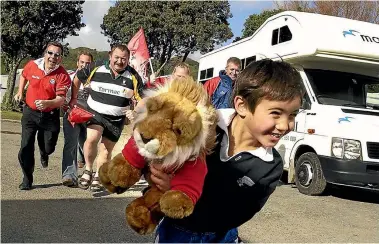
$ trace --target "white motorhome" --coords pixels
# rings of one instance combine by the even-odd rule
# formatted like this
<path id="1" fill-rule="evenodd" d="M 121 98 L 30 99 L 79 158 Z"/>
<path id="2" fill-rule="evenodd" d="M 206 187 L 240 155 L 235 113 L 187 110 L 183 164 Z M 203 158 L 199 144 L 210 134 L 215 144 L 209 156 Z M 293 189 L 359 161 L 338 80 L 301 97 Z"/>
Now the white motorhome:
<path id="1" fill-rule="evenodd" d="M 206 54 L 200 58 L 198 79 L 203 82 L 218 75 L 219 71 L 225 68 L 226 61 L 230 56 L 242 59 L 242 69 L 251 62 L 265 58 L 276 60 L 282 59 L 294 65 L 301 75 L 306 92 L 301 110 L 297 116 L 294 130 L 280 140 L 276 147 L 284 161 L 289 183 L 296 183 L 299 191 L 309 195 L 320 195 L 329 183 L 379 190 L 379 98 L 378 94 L 379 82 L 379 25 L 342 18 L 316 14 L 287 11 L 271 17 L 251 36 Z"/>

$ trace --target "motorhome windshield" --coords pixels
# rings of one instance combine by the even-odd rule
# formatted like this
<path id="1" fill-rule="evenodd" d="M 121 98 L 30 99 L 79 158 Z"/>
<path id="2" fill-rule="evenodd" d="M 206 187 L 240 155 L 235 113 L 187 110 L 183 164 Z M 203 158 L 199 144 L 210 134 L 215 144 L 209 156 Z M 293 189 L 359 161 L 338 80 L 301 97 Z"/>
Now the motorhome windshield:
<path id="1" fill-rule="evenodd" d="M 377 78 L 350 73 L 315 69 L 305 69 L 306 74 L 318 101 L 321 104 L 366 108 L 379 109 L 379 79 Z"/>

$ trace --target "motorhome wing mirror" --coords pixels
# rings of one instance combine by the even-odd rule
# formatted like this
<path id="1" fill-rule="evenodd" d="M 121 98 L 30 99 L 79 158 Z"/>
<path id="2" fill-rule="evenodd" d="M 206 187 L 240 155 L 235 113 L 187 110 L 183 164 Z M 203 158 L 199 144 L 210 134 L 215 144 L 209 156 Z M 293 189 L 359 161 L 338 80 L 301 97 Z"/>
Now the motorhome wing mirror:
<path id="1" fill-rule="evenodd" d="M 307 110 L 310 109 L 311 109 L 311 105 L 310 102 L 305 99 L 303 99 L 302 104 L 301 108 L 302 106 L 302 108 Z"/>

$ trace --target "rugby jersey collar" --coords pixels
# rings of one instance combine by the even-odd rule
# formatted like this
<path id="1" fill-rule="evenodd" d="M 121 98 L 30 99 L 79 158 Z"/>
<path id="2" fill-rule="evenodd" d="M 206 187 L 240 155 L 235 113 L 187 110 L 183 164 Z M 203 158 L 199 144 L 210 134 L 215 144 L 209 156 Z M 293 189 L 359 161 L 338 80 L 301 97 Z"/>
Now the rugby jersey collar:
<path id="1" fill-rule="evenodd" d="M 219 119 L 218 126 L 224 131 L 228 138 L 229 138 L 228 129 L 228 127 L 231 123 L 236 114 L 235 110 L 230 108 L 226 108 L 228 109 L 218 109 L 217 111 Z M 267 148 L 260 147 L 254 150 L 244 151 L 251 154 L 263 160 L 264 161 L 269 162 L 273 160 L 273 152 L 271 147 Z M 229 147 L 229 139 L 228 140 L 227 139 L 228 143 L 227 147 L 227 151 Z"/>
<path id="2" fill-rule="evenodd" d="M 127 70 L 128 72 L 128 66 L 130 65 L 127 65 L 125 69 L 120 73 L 117 74 L 119 75 L 114 76 L 114 72 L 111 70 L 110 66 L 110 62 L 108 59 L 106 62 L 105 60 L 104 66 L 108 71 L 109 69 L 109 71 L 114 78 L 115 79 L 119 78 L 120 76 L 127 77 L 129 77 L 126 74 Z"/>
<path id="3" fill-rule="evenodd" d="M 47 72 L 45 70 L 44 64 L 45 66 L 44 58 L 40 58 L 35 60 L 34 61 L 34 62 L 40 70 L 44 71 L 45 75 L 46 75 L 54 71 L 59 68 L 60 65 L 59 64 L 55 66 L 56 67 L 51 70 Z"/>

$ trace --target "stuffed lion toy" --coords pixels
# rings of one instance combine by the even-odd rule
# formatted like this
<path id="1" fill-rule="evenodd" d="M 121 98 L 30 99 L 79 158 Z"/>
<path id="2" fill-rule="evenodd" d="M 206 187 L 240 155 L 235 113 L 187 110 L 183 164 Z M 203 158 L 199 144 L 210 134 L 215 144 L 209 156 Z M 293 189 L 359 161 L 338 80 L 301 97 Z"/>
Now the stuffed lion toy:
<path id="1" fill-rule="evenodd" d="M 133 134 L 120 154 L 116 155 L 111 161 L 101 166 L 99 174 L 101 182 L 106 189 L 113 193 L 122 193 L 139 181 L 143 170 L 149 163 L 160 164 L 165 172 L 173 175 L 171 182 L 171 189 L 166 192 L 162 192 L 147 179 L 151 187 L 140 197 L 132 201 L 126 208 L 126 221 L 138 234 L 147 234 L 153 232 L 161 218 L 165 216 L 173 218 L 184 218 L 192 213 L 195 205 L 201 194 L 207 170 L 205 156 L 210 153 L 215 144 L 217 119 L 216 111 L 210 103 L 207 93 L 201 84 L 196 82 L 191 78 L 173 80 L 153 90 L 146 90 L 145 107 L 144 112 L 138 115 L 133 126 Z"/>

